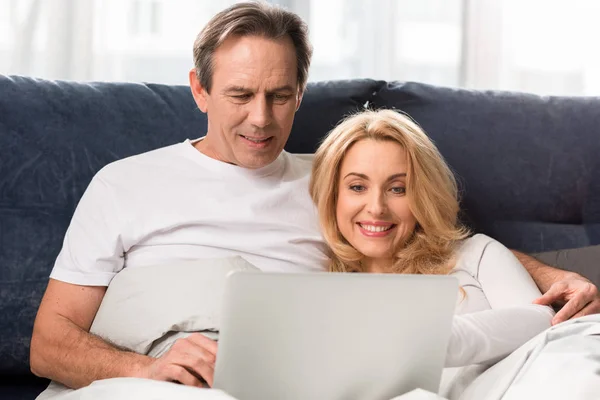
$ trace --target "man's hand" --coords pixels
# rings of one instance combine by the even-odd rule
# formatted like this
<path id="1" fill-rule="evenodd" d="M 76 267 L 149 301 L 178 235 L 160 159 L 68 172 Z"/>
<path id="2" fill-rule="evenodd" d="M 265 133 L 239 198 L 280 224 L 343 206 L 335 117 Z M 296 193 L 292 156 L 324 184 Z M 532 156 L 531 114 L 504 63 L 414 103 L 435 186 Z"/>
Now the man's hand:
<path id="1" fill-rule="evenodd" d="M 217 350 L 217 342 L 210 339 L 199 333 L 194 333 L 186 338 L 177 340 L 169 350 L 161 357 L 153 360 L 141 370 L 139 376 L 143 378 L 165 381 L 177 382 L 188 386 L 205 387 L 204 381 L 212 388 Z"/>
<path id="2" fill-rule="evenodd" d="M 554 283 L 545 294 L 533 301 L 536 304 L 562 306 L 561 310 L 556 314 L 552 321 L 552 326 L 572 318 L 576 318 L 591 314 L 600 313 L 600 293 L 597 287 L 588 280 L 577 274 L 573 273 L 567 276 L 563 279 Z"/>

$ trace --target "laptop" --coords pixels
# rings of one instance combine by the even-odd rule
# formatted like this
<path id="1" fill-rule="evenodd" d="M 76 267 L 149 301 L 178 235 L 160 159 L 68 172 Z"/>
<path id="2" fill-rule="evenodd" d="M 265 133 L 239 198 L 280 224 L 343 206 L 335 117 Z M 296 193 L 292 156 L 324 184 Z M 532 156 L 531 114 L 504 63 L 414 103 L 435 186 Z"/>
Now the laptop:
<path id="1" fill-rule="evenodd" d="M 388 400 L 417 388 L 437 393 L 444 364 L 458 292 L 457 278 L 447 276 L 345 273 L 287 273 L 233 272 L 226 279 L 218 350 L 213 387 L 224 391 L 240 400 L 359 400 Z"/>

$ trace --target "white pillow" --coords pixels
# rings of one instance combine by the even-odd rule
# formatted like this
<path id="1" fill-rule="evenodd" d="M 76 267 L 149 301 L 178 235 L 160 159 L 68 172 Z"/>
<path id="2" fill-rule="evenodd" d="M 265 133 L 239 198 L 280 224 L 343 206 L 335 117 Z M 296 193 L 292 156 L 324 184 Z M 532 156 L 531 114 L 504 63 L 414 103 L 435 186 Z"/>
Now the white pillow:
<path id="1" fill-rule="evenodd" d="M 142 354 L 149 354 L 155 341 L 159 344 L 163 337 L 179 337 L 178 332 L 197 332 L 204 331 L 215 332 L 219 330 L 219 317 L 226 275 L 233 271 L 261 271 L 244 259 L 238 256 L 229 258 L 195 260 L 169 264 L 124 269 L 114 277 L 108 288 L 92 325 L 90 331 L 118 347 Z"/>

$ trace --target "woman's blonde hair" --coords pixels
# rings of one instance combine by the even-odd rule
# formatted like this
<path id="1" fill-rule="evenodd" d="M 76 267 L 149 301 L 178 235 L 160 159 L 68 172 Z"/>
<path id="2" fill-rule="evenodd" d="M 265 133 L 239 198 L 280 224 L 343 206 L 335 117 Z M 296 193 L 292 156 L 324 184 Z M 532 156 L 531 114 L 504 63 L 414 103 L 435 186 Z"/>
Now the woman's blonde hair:
<path id="1" fill-rule="evenodd" d="M 316 152 L 310 182 L 310 194 L 317 208 L 323 235 L 332 252 L 329 270 L 333 272 L 365 272 L 361 266 L 362 255 L 340 234 L 336 218 L 336 210 L 340 179 L 340 168 L 346 154 L 355 143 L 365 139 L 396 142 L 406 151 L 408 165 L 406 190 L 410 209 L 417 221 L 416 227 L 411 237 L 396 251 L 394 264 L 389 272 L 419 274 L 448 274 L 454 266 L 454 253 L 457 242 L 468 235 L 468 231 L 458 220 L 459 205 L 457 185 L 453 174 L 434 144 L 420 127 L 407 116 L 391 110 L 362 111 L 345 119 L 327 135 Z"/>

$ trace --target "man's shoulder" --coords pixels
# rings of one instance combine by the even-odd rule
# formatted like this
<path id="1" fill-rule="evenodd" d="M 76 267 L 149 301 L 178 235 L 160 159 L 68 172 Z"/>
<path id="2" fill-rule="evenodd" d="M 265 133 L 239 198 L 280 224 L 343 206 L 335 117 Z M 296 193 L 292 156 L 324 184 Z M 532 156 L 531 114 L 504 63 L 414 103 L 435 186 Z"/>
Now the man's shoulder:
<path id="1" fill-rule="evenodd" d="M 314 158 L 314 153 L 305 153 L 301 154 L 297 153 L 288 153 L 294 160 L 294 162 L 303 163 L 305 164 L 312 165 Z"/>
<path id="2" fill-rule="evenodd" d="M 111 162 L 105 166 L 95 175 L 100 178 L 108 179 L 116 177 L 120 179 L 141 172 L 146 172 L 150 173 L 154 167 L 167 167 L 172 164 L 172 161 L 177 158 L 181 158 L 181 149 L 182 143 L 178 143 L 137 154 Z"/>
<path id="3" fill-rule="evenodd" d="M 288 157 L 288 162 L 292 169 L 299 171 L 303 175 L 311 173 L 314 154 L 304 154 L 286 153 L 287 159 Z"/>

